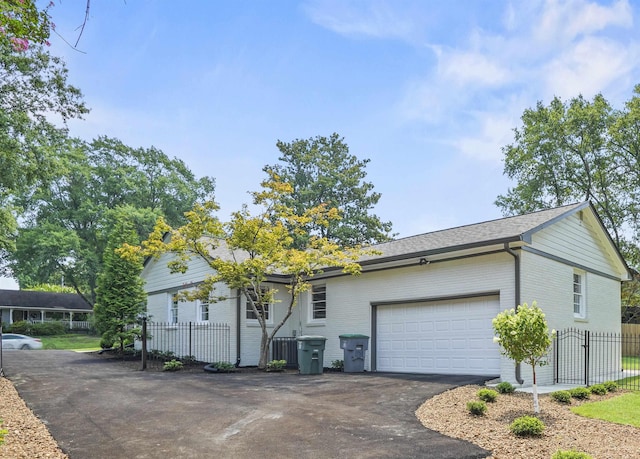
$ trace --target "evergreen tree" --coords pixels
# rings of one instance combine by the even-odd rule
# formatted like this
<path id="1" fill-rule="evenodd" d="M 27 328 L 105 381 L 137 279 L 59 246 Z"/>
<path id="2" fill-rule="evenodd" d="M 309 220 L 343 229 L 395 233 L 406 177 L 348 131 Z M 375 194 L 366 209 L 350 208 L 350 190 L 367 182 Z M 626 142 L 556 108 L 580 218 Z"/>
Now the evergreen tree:
<path id="1" fill-rule="evenodd" d="M 104 257 L 104 268 L 98 279 L 96 302 L 94 309 L 96 323 L 96 327 L 101 334 L 103 347 L 111 347 L 116 343 L 122 352 L 125 345 L 132 342 L 139 333 L 139 328 L 135 326 L 140 314 L 146 310 L 146 294 L 143 289 L 143 282 L 140 276 L 143 267 L 140 257 L 134 257 L 122 258 L 117 250 L 125 243 L 130 244 L 139 244 L 139 239 L 133 226 L 124 213 L 118 219 L 109 237 Z"/>

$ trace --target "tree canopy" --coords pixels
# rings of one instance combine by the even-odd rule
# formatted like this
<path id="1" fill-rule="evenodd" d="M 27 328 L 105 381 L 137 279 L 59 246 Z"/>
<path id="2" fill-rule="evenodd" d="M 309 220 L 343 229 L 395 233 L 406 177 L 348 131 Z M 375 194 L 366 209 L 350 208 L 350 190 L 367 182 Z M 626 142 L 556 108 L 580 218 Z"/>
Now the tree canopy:
<path id="1" fill-rule="evenodd" d="M 514 130 L 514 142 L 503 148 L 506 175 L 517 183 L 504 195 L 498 196 L 496 203 L 506 215 L 518 214 L 585 200 L 593 203 L 605 226 L 631 266 L 640 267 L 638 244 L 640 235 L 640 93 L 640 84 L 623 109 L 614 109 L 602 95 L 597 95 L 590 101 L 580 96 L 565 102 L 555 97 L 547 107 L 540 101 L 534 109 L 526 109 L 522 116 L 522 126 Z"/>
<path id="2" fill-rule="evenodd" d="M 59 170 L 59 155 L 66 141 L 66 130 L 53 124 L 57 115 L 60 126 L 71 118 L 77 118 L 88 112 L 83 102 L 80 91 L 67 83 L 67 70 L 61 60 L 35 46 L 26 51 L 16 51 L 6 41 L 0 40 L 0 167 L 2 171 L 0 175 L 0 251 L 11 250 L 17 226 L 16 217 L 20 209 L 15 200 L 16 196 L 30 193 L 35 185 L 46 181 Z"/>
<path id="3" fill-rule="evenodd" d="M 278 141 L 277 146 L 280 151 L 279 163 L 265 167 L 264 172 L 276 174 L 284 182 L 291 184 L 293 191 L 284 197 L 283 203 L 301 217 L 308 210 L 322 205 L 339 210 L 340 218 L 332 220 L 325 225 L 320 225 L 310 222 L 306 230 L 306 235 L 317 235 L 343 246 L 371 244 L 389 240 L 392 226 L 391 222 L 384 222 L 371 211 L 382 195 L 373 191 L 373 184 L 365 181 L 366 175 L 365 169 L 370 160 L 360 160 L 349 152 L 348 146 L 338 134 L 334 133 L 329 138 L 320 136 L 304 140 L 297 139 L 289 143 Z M 304 247 L 308 240 L 298 236 L 295 241 L 298 248 Z"/>
<path id="4" fill-rule="evenodd" d="M 94 304 L 98 274 L 102 267 L 102 257 L 117 215 L 125 213 L 140 239 L 146 238 L 159 215 L 172 225 L 184 223 L 184 213 L 196 203 L 211 199 L 214 187 L 213 179 L 206 177 L 197 179 L 181 160 L 170 158 L 156 148 L 131 148 L 116 139 L 101 137 L 89 143 L 76 139 L 67 140 L 65 149 L 59 152 L 59 170 L 31 193 L 23 194 L 18 201 L 25 211 L 16 241 L 16 249 L 11 252 L 7 266 L 23 287 L 41 283 L 63 283 L 73 286 L 89 304 Z"/>
<path id="5" fill-rule="evenodd" d="M 126 344 L 133 343 L 134 338 L 139 335 L 139 330 L 134 326 L 146 307 L 146 293 L 143 288 L 143 282 L 140 276 L 143 267 L 141 258 L 130 257 L 126 259 L 122 257 L 116 252 L 125 243 L 135 245 L 139 243 L 139 238 L 127 212 L 121 212 L 116 216 L 115 223 L 109 235 L 107 246 L 104 253 L 104 266 L 98 278 L 98 285 L 96 291 L 95 317 L 96 327 L 102 337 L 102 347 L 112 347 L 115 343 L 123 351 Z"/>
<path id="6" fill-rule="evenodd" d="M 275 174 L 262 183 L 263 191 L 253 192 L 253 203 L 259 211 L 253 216 L 246 205 L 233 214 L 229 222 L 222 222 L 215 216 L 218 206 L 213 202 L 195 206 L 187 215 L 188 223 L 174 230 L 160 218 L 150 238 L 143 242 L 141 247 L 125 246 L 123 254 L 140 255 L 159 257 L 162 253 L 171 253 L 175 256 L 169 265 L 172 272 L 186 272 L 193 257 L 201 258 L 212 268 L 212 272 L 196 290 L 184 295 L 189 299 L 199 298 L 214 301 L 224 297 L 214 291 L 216 284 L 223 283 L 233 290 L 238 290 L 251 306 L 261 328 L 261 334 L 259 368 L 265 368 L 268 361 L 270 344 L 273 338 L 291 315 L 300 294 L 310 288 L 310 281 L 319 270 L 326 267 L 341 267 L 345 273 L 356 274 L 360 272 L 360 266 L 356 261 L 364 252 L 360 247 L 344 248 L 320 235 L 310 233 L 308 228 L 326 225 L 338 217 L 338 211 L 323 204 L 307 209 L 300 215 L 297 210 L 282 204 L 289 201 L 294 190 L 290 184 L 281 181 Z M 265 315 L 269 305 L 275 305 L 278 290 L 269 281 L 270 275 L 277 275 L 281 283 L 283 279 L 289 294 L 282 319 L 268 328 Z M 221 246 L 225 247 L 232 256 L 224 258 L 212 255 L 215 249 Z M 304 238 L 307 242 L 305 249 L 297 248 L 294 237 Z M 291 233 L 290 228 L 295 228 L 295 234 Z"/>

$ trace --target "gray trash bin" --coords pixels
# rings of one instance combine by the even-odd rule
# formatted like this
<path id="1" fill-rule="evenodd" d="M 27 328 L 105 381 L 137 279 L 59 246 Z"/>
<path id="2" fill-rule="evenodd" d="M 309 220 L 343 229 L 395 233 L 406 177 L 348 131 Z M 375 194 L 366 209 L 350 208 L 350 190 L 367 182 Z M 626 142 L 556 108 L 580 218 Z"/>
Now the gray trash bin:
<path id="1" fill-rule="evenodd" d="M 298 346 L 298 365 L 300 374 L 323 374 L 323 357 L 327 338 L 320 336 L 308 336 L 300 336 L 297 338 Z"/>
<path id="2" fill-rule="evenodd" d="M 345 334 L 339 335 L 340 343 L 340 348 L 344 350 L 344 372 L 364 372 L 364 366 L 366 351 L 368 348 L 369 337 L 361 334 Z"/>

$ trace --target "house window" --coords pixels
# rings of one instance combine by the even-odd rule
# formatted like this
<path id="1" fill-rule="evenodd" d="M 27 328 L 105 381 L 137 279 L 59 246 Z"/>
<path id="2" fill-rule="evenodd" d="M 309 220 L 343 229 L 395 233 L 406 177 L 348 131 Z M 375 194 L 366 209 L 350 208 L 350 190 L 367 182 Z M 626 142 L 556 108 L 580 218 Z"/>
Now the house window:
<path id="1" fill-rule="evenodd" d="M 254 289 L 249 289 L 248 293 L 252 300 L 254 302 L 259 313 L 264 317 L 265 321 L 269 321 L 270 311 L 270 304 L 264 300 L 268 293 L 268 289 L 262 289 L 261 293 L 263 304 L 261 305 L 258 304 L 258 298 Z M 251 303 L 248 299 L 246 302 L 246 320 L 257 320 L 257 317 L 252 307 Z"/>
<path id="2" fill-rule="evenodd" d="M 175 324 L 178 323 L 178 304 L 179 300 L 178 298 L 178 294 L 173 294 L 170 298 L 169 323 Z"/>
<path id="3" fill-rule="evenodd" d="M 201 300 L 199 303 L 199 320 L 203 322 L 208 322 L 209 320 L 209 307 L 210 305 L 209 300 Z"/>
<path id="4" fill-rule="evenodd" d="M 326 285 L 313 285 L 311 295 L 311 311 L 313 320 L 322 320 L 326 319 Z"/>
<path id="5" fill-rule="evenodd" d="M 583 273 L 578 272 L 574 272 L 573 277 L 573 311 L 575 317 L 583 318 L 586 316 L 585 299 L 585 277 Z"/>

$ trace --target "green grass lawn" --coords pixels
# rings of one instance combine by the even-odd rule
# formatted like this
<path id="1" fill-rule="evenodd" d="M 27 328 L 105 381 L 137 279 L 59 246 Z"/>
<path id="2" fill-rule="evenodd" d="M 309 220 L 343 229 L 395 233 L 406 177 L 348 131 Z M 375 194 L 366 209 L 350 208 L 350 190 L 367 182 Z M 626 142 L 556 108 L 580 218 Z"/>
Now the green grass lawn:
<path id="1" fill-rule="evenodd" d="M 67 335 L 45 336 L 39 337 L 43 344 L 43 349 L 72 350 L 100 350 L 100 337 L 82 334 L 65 334 Z"/>
<path id="2" fill-rule="evenodd" d="M 640 392 L 632 392 L 598 402 L 586 403 L 577 407 L 571 408 L 572 412 L 584 417 L 600 419 L 615 423 L 635 426 L 640 428 Z"/>
<path id="3" fill-rule="evenodd" d="M 640 370 L 640 357 L 630 356 L 624 356 L 626 357 L 622 357 L 622 367 L 626 370 Z"/>

